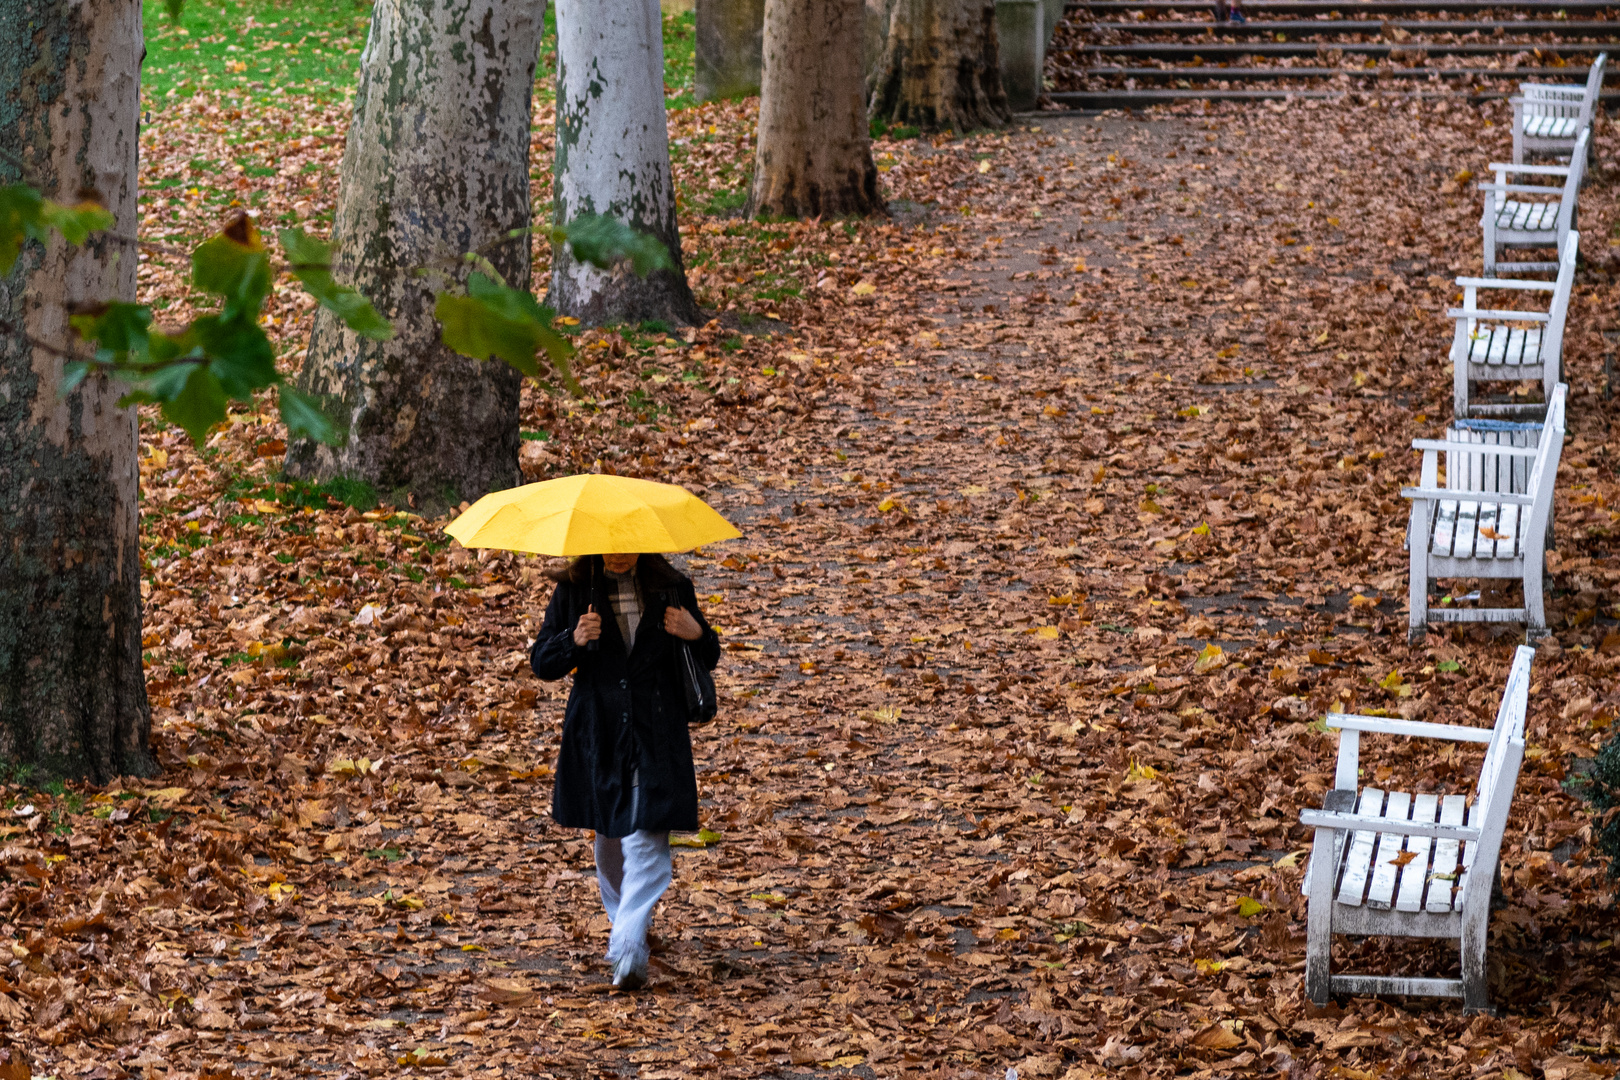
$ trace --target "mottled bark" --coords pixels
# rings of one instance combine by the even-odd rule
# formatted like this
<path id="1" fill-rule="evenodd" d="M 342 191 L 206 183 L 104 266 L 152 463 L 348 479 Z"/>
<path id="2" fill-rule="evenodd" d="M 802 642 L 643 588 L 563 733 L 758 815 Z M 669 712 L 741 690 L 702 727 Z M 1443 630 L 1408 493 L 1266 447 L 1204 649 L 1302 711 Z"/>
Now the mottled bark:
<path id="1" fill-rule="evenodd" d="M 871 151 L 861 66 L 864 0 L 767 0 L 755 175 L 748 208 L 749 215 L 795 218 L 861 216 L 884 212 Z"/>
<path id="2" fill-rule="evenodd" d="M 889 14 L 887 42 L 870 80 L 871 92 L 868 116 L 891 124 L 916 126 L 926 131 L 952 130 L 958 132 L 1004 125 L 1010 116 L 1001 81 L 993 3 L 988 0 L 896 0 Z"/>
<path id="3" fill-rule="evenodd" d="M 670 163 L 663 75 L 662 25 L 658 0 L 558 0 L 556 7 L 558 69 L 554 177 L 555 219 L 560 225 L 587 213 L 611 215 L 663 240 L 676 265 L 640 278 L 624 266 L 605 271 L 580 261 L 563 245 L 554 246 L 549 304 L 561 313 L 595 324 L 656 320 L 682 325 L 699 322 L 701 316 L 686 279 L 682 257 Z"/>
<path id="4" fill-rule="evenodd" d="M 142 664 L 136 414 L 116 406 L 121 389 L 98 376 L 64 398 L 59 392 L 64 360 L 57 349 L 69 346 L 68 312 L 75 305 L 135 297 L 136 255 L 133 246 L 104 236 L 79 249 L 58 239 L 28 245 L 10 276 L 0 280 L 0 763 L 35 766 L 38 777 L 84 777 L 102 783 L 120 775 L 150 775 L 156 771 Z M 136 232 L 138 87 L 143 44 L 140 0 L 0 0 L 0 184 L 26 181 L 58 201 L 73 202 L 91 191 L 116 217 L 115 233 L 130 237 Z"/>
<path id="5" fill-rule="evenodd" d="M 531 225 L 528 159 L 532 93 L 544 0 L 378 0 L 365 50 L 341 172 L 342 179 L 332 237 L 338 246 L 339 275 L 360 290 L 396 327 L 396 337 L 383 343 L 357 335 L 324 309 L 318 314 L 298 384 L 349 423 L 349 440 L 342 448 L 295 440 L 287 450 L 287 472 L 313 480 L 344 476 L 365 480 L 396 501 L 411 493 L 419 506 L 438 508 L 518 483 L 520 375 L 502 363 L 470 360 L 442 346 L 433 313 L 436 295 L 466 252 L 481 249 L 513 287 L 528 288 L 531 268 L 528 239 L 502 240 L 507 231 Z"/>

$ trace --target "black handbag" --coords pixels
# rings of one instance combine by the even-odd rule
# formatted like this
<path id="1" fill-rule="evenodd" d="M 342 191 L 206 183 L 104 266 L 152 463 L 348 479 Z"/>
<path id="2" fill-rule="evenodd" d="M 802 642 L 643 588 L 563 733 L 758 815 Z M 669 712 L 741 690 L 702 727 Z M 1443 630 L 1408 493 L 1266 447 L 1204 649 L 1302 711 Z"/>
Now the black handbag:
<path id="1" fill-rule="evenodd" d="M 671 635 L 677 656 L 688 714 L 688 725 L 705 724 L 715 719 L 718 708 L 717 694 L 712 673 L 696 660 L 692 652 L 691 643 Z M 670 607 L 680 607 L 678 596 L 672 593 L 666 603 Z"/>

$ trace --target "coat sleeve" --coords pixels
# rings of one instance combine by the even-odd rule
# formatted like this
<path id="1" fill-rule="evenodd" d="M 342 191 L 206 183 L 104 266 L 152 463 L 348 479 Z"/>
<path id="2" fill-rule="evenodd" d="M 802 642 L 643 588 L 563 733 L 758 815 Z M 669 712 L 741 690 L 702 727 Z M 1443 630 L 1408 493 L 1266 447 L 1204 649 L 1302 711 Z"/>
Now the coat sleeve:
<path id="1" fill-rule="evenodd" d="M 571 585 L 562 582 L 555 589 L 536 639 L 531 647 L 530 660 L 534 674 L 545 681 L 561 679 L 577 666 L 579 650 L 573 639 L 573 625 L 566 625 L 572 605 L 568 602 Z"/>
<path id="2" fill-rule="evenodd" d="M 689 580 L 680 587 L 680 598 L 684 607 L 693 613 L 702 630 L 702 636 L 696 641 L 691 643 L 692 656 L 710 672 L 717 667 L 721 656 L 721 646 L 718 635 L 708 622 L 697 602 L 694 585 Z"/>

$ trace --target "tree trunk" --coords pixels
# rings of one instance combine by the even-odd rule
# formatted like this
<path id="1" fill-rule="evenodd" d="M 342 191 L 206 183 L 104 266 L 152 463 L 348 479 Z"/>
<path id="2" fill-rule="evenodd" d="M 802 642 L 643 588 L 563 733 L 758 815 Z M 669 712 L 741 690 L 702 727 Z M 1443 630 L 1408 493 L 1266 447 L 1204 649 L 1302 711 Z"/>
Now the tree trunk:
<path id="1" fill-rule="evenodd" d="M 988 0 L 896 0 L 890 14 L 885 49 L 872 74 L 869 117 L 892 124 L 913 126 L 926 131 L 952 130 L 959 133 L 1004 125 L 1009 119 L 1008 103 L 1001 82 L 993 3 Z"/>
<path id="2" fill-rule="evenodd" d="M 345 152 L 333 235 L 343 273 L 397 328 L 393 339 L 379 342 L 356 334 L 325 309 L 318 313 L 298 384 L 349 423 L 349 440 L 342 448 L 296 440 L 287 452 L 287 472 L 310 480 L 344 476 L 364 480 L 398 503 L 413 494 L 419 506 L 436 510 L 518 482 L 520 375 L 503 363 L 474 361 L 444 348 L 434 316 L 435 294 L 468 251 L 482 251 L 513 288 L 529 289 L 531 264 L 528 238 L 504 239 L 506 232 L 531 225 L 528 158 L 532 94 L 544 0 L 378 0 L 365 50 Z"/>
<path id="3" fill-rule="evenodd" d="M 860 216 L 883 212 L 865 108 L 861 65 L 864 0 L 767 0 L 755 174 L 748 209 L 749 215 L 794 218 Z"/>
<path id="4" fill-rule="evenodd" d="M 676 265 L 639 279 L 626 265 L 605 271 L 577 260 L 563 244 L 554 246 L 548 303 L 558 311 L 592 324 L 657 320 L 681 325 L 700 322 L 700 313 L 686 279 L 681 251 L 670 162 L 663 74 L 662 22 L 658 0 L 557 0 L 556 159 L 554 164 L 555 220 L 560 225 L 586 214 L 612 215 L 664 242 Z"/>
<path id="5" fill-rule="evenodd" d="M 70 334 L 66 318 L 74 305 L 135 298 L 135 246 L 103 236 L 78 249 L 55 237 L 43 245 L 29 242 L 12 273 L 0 281 L 0 762 L 36 768 L 38 777 L 86 777 L 96 782 L 156 772 L 142 662 L 136 412 L 116 407 L 122 388 L 93 376 L 65 399 L 58 393 Z M 143 43 L 140 0 L 6 0 L 0 7 L 0 185 L 24 180 L 58 201 L 72 203 L 91 191 L 116 217 L 115 234 L 131 238 L 136 231 L 138 89 Z"/>

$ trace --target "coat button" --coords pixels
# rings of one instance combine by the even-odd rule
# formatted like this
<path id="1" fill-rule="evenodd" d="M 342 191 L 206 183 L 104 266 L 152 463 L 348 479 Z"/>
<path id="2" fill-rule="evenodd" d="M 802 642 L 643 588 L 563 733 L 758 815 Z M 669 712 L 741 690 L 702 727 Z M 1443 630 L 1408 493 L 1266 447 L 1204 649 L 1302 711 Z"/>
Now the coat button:
<path id="1" fill-rule="evenodd" d="M 621 680 L 621 689 L 628 689 L 628 680 Z"/>

